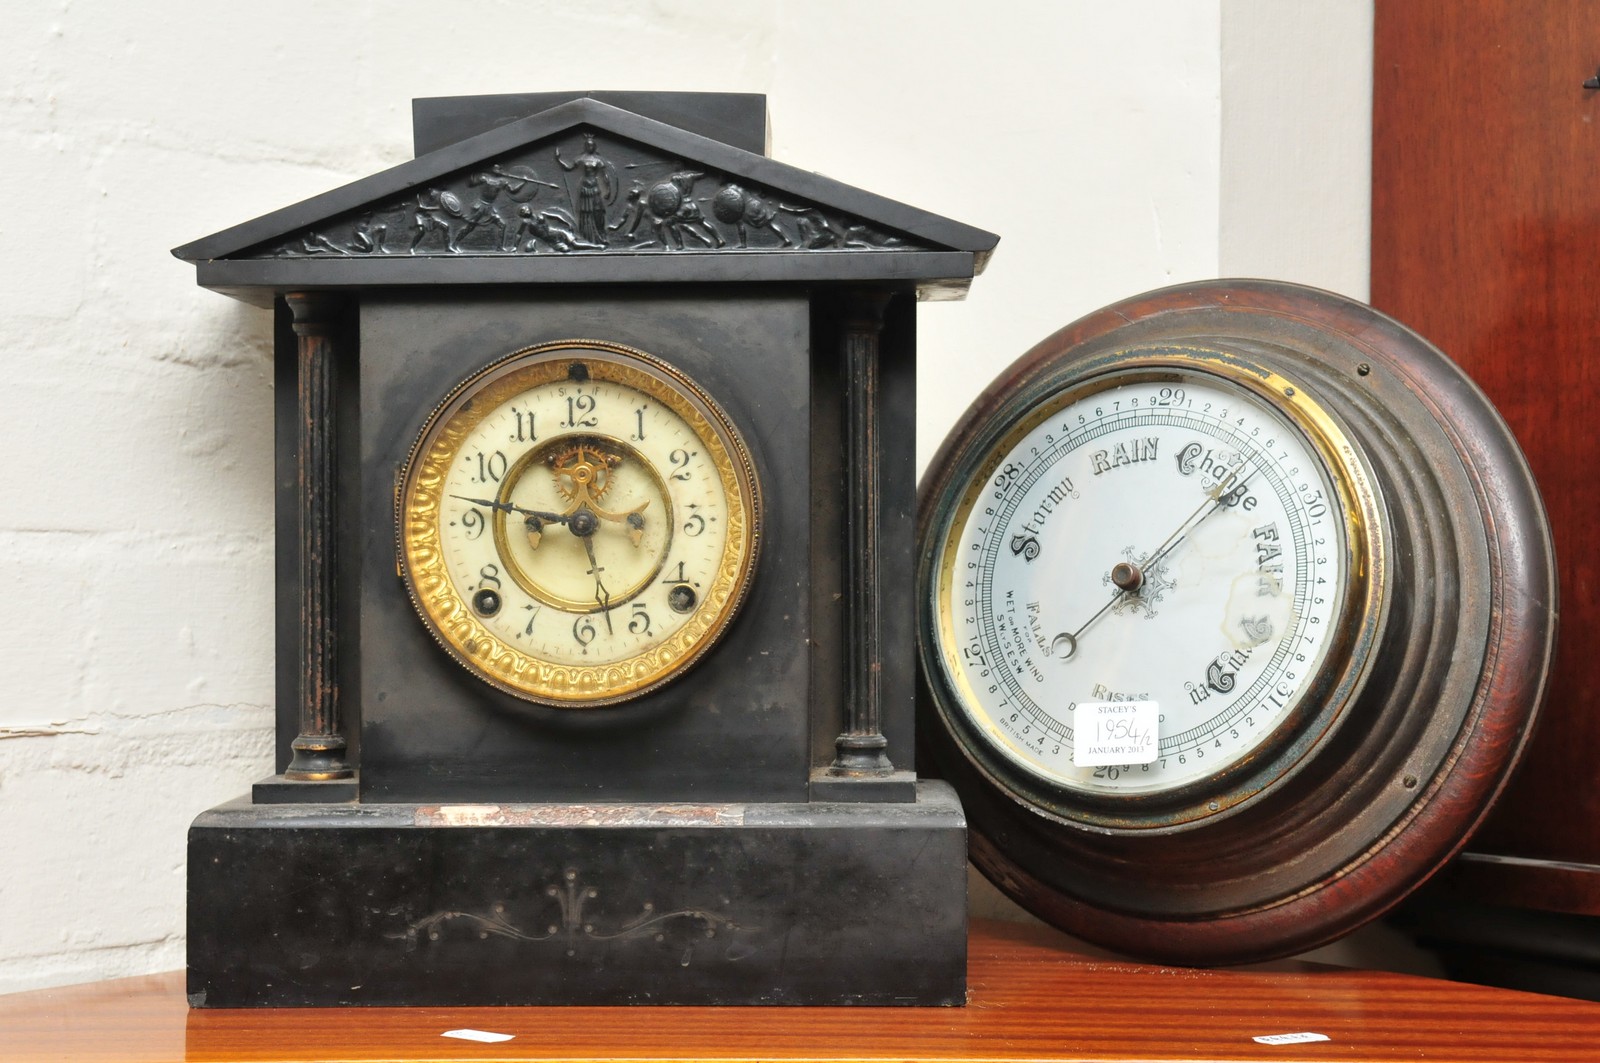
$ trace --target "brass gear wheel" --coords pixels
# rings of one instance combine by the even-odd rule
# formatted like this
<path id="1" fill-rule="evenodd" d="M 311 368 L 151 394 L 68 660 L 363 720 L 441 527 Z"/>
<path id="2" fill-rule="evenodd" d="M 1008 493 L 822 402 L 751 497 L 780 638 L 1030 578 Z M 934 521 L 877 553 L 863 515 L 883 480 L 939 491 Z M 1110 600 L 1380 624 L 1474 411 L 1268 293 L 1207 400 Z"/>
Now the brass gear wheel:
<path id="1" fill-rule="evenodd" d="M 620 464 L 621 458 L 606 453 L 592 443 L 580 443 L 557 452 L 548 459 L 558 492 L 567 503 L 574 504 L 584 501 L 600 501 L 611 488 L 611 470 Z"/>

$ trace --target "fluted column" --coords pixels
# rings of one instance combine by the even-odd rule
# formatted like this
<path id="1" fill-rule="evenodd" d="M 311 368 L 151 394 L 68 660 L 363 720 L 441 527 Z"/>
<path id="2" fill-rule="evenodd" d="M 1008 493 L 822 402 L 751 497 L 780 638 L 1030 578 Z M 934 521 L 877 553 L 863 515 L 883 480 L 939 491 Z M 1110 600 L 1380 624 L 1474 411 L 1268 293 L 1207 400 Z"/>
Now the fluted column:
<path id="1" fill-rule="evenodd" d="M 894 769 L 886 751 L 887 740 L 882 732 L 880 601 L 878 560 L 880 447 L 879 426 L 881 335 L 889 292 L 852 293 L 844 307 L 841 348 L 845 386 L 845 414 L 847 489 L 845 551 L 846 730 L 836 738 L 836 757 L 828 772 L 835 775 L 889 775 Z"/>
<path id="2" fill-rule="evenodd" d="M 298 426 L 297 437 L 301 638 L 300 733 L 292 744 L 293 758 L 283 777 L 299 781 L 325 781 L 352 777 L 340 720 L 337 677 L 337 636 L 335 620 L 335 505 L 337 328 L 342 300 L 326 293 L 296 292 L 285 295 L 298 341 Z"/>

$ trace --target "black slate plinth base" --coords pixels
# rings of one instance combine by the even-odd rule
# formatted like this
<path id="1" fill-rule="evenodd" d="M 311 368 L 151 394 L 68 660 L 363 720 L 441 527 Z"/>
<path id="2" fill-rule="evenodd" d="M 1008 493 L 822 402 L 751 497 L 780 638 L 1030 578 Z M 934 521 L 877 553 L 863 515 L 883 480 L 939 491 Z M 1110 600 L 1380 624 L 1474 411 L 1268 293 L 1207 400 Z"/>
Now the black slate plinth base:
<path id="1" fill-rule="evenodd" d="M 670 1004 L 952 1005 L 964 1003 L 966 946 L 965 823 L 958 801 L 944 783 L 922 782 L 915 803 L 651 805 L 317 805 L 230 803 L 201 814 L 189 835 L 188 993 L 196 1007 L 383 1005 Z"/>

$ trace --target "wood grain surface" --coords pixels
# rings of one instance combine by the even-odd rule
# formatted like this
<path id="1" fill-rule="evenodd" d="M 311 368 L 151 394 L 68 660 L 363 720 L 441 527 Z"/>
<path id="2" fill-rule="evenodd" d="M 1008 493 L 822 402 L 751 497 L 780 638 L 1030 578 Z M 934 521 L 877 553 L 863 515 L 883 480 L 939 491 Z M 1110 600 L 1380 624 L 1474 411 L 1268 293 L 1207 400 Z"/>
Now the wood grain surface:
<path id="1" fill-rule="evenodd" d="M 1561 575 L 1561 634 L 1546 715 L 1522 768 L 1474 844 L 1476 850 L 1571 864 L 1600 864 L 1600 760 L 1600 657 L 1592 646 L 1600 620 L 1600 479 L 1593 472 L 1600 455 L 1600 361 L 1593 353 L 1600 327 L 1600 198 L 1592 166 L 1600 148 L 1600 92 L 1581 87 L 1600 65 L 1600 5 L 1572 0 L 1457 0 L 1447 3 L 1377 0 L 1375 24 L 1372 303 L 1421 332 L 1462 365 L 1500 408 L 1528 456 L 1549 511 Z M 1579 910 L 1600 915 L 1600 878 L 1570 865 L 1545 875 L 1570 911 L 1574 895 L 1588 895 Z"/>
<path id="2" fill-rule="evenodd" d="M 980 922 L 973 930 L 970 962 L 971 1000 L 966 1008 L 540 1008 L 188 1010 L 177 972 L 0 997 L 0 1057 L 12 1063 L 28 1061 L 507 1060 L 780 1060 L 1253 1061 L 1341 1063 L 1413 1060 L 1527 1063 L 1594 1061 L 1600 1041 L 1600 1004 L 1397 975 L 1291 963 L 1245 970 L 1209 971 L 1139 965 L 1073 951 L 1066 939 L 1044 928 Z M 440 1036 L 460 1027 L 513 1034 L 513 1041 L 484 1045 Z M 1328 1041 L 1296 1045 L 1263 1045 L 1254 1036 L 1301 1032 L 1323 1033 Z"/>

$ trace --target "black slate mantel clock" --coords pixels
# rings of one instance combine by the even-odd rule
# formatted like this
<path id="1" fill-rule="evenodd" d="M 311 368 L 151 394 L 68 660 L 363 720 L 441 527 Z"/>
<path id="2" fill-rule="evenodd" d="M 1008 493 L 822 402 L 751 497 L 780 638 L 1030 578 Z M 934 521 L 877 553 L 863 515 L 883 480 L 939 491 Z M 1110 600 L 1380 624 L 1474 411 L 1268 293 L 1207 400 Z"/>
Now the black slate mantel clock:
<path id="1" fill-rule="evenodd" d="M 205 287 L 276 310 L 278 769 L 248 796 L 200 815 L 189 838 L 189 995 L 196 1006 L 584 1003 L 960 1003 L 965 997 L 965 830 L 961 807 L 945 784 L 917 780 L 913 755 L 914 299 L 961 295 L 996 243 L 996 237 L 766 158 L 763 96 L 618 93 L 479 97 L 416 101 L 416 159 L 177 249 Z"/>

